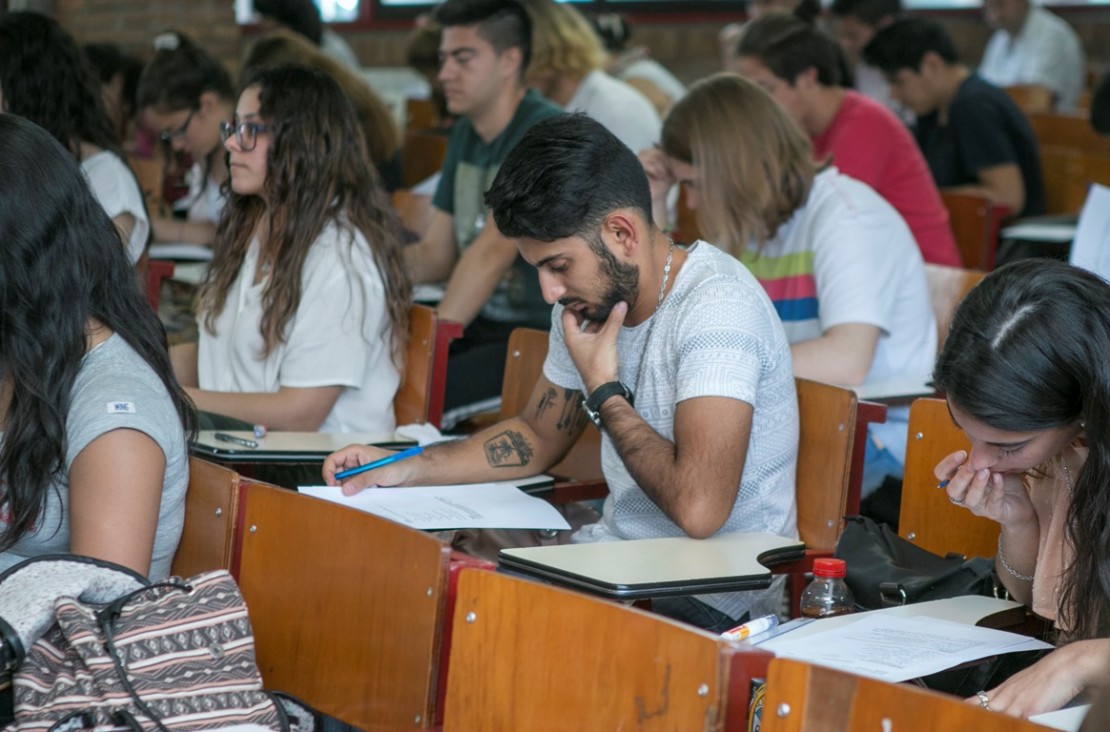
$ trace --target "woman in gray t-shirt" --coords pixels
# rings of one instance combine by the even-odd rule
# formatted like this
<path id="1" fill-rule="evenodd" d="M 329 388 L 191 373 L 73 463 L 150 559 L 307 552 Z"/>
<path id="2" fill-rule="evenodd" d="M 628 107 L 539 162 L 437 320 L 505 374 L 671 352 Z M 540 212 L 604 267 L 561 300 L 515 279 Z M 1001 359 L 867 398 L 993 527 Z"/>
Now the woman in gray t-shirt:
<path id="1" fill-rule="evenodd" d="M 113 561 L 155 578 L 166 577 L 181 531 L 188 471 L 186 434 L 192 431 L 192 408 L 173 376 L 162 327 L 141 293 L 116 229 L 94 199 L 71 154 L 42 129 L 19 116 L 0 114 L 0 307 L 0 530 L 0 570 L 36 554 L 67 552 Z"/>

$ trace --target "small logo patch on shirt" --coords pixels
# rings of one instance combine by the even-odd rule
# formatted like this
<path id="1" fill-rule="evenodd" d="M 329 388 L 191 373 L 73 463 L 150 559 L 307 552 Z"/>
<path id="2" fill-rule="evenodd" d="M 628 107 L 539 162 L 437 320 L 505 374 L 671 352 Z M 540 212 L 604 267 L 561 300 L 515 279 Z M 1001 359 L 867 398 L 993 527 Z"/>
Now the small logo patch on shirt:
<path id="1" fill-rule="evenodd" d="M 107 405 L 107 414 L 135 414 L 137 411 L 134 404 L 130 402 L 109 402 Z"/>

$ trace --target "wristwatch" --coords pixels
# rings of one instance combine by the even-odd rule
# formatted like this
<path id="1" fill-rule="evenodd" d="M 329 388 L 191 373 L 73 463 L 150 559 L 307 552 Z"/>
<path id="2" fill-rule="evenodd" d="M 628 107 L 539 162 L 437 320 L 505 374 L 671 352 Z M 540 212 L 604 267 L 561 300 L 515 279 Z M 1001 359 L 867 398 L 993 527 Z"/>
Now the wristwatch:
<path id="1" fill-rule="evenodd" d="M 601 385 L 590 394 L 587 398 L 583 399 L 582 404 L 587 415 L 599 430 L 603 427 L 600 412 L 601 405 L 610 398 L 616 396 L 622 397 L 628 402 L 630 406 L 634 406 L 634 394 L 626 385 L 619 381 L 612 381 Z"/>

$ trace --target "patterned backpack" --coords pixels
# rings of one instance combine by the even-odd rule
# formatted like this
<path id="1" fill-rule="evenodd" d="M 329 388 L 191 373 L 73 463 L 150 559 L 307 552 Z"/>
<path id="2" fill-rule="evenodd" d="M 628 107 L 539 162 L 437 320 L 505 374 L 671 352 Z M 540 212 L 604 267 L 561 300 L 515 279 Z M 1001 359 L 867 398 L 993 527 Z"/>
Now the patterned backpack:
<path id="1" fill-rule="evenodd" d="M 253 634 L 243 599 L 232 577 L 224 569 L 200 574 L 186 581 L 176 578 L 153 584 L 127 568 L 94 559 L 66 555 L 36 558 L 19 564 L 0 575 L 0 632 L 3 636 L 3 659 L 12 674 L 14 713 L 3 732 L 56 732 L 120 729 L 166 732 L 227 728 L 282 732 L 313 732 L 321 720 L 313 711 L 292 698 L 264 691 L 255 658 Z"/>

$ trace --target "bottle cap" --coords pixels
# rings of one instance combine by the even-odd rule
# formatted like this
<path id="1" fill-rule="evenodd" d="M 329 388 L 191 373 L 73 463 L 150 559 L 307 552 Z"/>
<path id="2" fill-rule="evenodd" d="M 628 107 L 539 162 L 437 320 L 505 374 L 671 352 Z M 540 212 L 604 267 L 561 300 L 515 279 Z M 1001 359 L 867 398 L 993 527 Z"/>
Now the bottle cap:
<path id="1" fill-rule="evenodd" d="M 837 578 L 843 578 L 846 574 L 846 563 L 844 559 L 828 558 L 821 558 L 814 560 L 813 573 L 816 577 Z"/>

